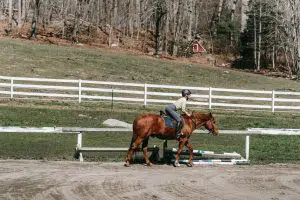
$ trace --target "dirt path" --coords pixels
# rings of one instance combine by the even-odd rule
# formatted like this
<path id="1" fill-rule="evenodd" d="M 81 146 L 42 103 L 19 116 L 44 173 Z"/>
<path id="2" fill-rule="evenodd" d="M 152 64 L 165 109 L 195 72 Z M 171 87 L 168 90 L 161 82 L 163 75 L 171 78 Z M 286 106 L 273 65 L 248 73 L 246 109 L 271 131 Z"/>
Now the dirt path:
<path id="1" fill-rule="evenodd" d="M 122 167 L 122 163 L 90 163 L 68 162 L 13 160 L 4 160 L 0 162 L 0 199 L 21 199 L 50 200 L 54 199 L 61 200 L 93 199 L 102 200 L 125 199 L 123 200 L 144 199 L 166 200 L 199 199 L 211 200 L 224 199 L 236 200 L 245 199 L 249 200 L 266 199 L 275 200 L 280 199 L 299 200 L 300 196 L 300 165 L 279 165 L 247 166 L 194 166 L 192 169 L 185 166 L 178 168 L 166 165 L 155 165 L 151 168 L 136 164 L 129 168 Z"/>

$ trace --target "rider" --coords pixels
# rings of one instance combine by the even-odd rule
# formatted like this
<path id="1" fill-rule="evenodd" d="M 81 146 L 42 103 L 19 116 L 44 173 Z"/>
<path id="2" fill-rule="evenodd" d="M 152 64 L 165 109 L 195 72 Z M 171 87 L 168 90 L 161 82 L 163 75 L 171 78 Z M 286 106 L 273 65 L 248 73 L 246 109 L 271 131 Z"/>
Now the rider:
<path id="1" fill-rule="evenodd" d="M 186 110 L 186 101 L 190 99 L 191 95 L 191 91 L 187 89 L 183 89 L 181 93 L 182 93 L 182 97 L 173 103 L 166 106 L 165 110 L 168 115 L 177 121 L 176 132 L 176 137 L 178 140 L 181 136 L 182 135 L 181 130 L 182 124 L 183 126 L 183 121 L 181 117 L 181 116 L 175 111 L 180 110 L 187 115 L 190 116 L 190 115 Z"/>

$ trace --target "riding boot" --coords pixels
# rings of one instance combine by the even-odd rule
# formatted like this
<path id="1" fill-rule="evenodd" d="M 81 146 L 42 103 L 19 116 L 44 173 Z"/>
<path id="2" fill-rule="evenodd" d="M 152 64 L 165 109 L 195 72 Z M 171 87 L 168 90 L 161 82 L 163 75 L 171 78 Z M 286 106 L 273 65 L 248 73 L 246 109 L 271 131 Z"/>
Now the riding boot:
<path id="1" fill-rule="evenodd" d="M 176 139 L 179 140 L 180 139 L 182 135 L 181 130 L 182 126 L 182 122 L 181 121 L 177 123 L 176 130 Z"/>

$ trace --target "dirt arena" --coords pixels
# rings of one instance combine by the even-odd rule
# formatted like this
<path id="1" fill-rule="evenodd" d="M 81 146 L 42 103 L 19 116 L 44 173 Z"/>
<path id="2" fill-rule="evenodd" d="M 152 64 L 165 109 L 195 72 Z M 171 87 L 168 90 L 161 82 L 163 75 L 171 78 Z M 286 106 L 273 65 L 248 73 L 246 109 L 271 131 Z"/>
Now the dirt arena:
<path id="1" fill-rule="evenodd" d="M 191 168 L 184 166 L 177 168 L 167 165 L 155 165 L 151 168 L 138 164 L 128 168 L 123 167 L 122 163 L 85 163 L 61 161 L 3 160 L 0 163 L 0 199 L 11 199 L 16 200 L 20 199 L 41 200 L 68 200 L 91 199 L 103 200 L 122 199 L 127 200 L 140 199 L 169 200 L 196 199 L 213 200 L 222 199 L 239 200 L 244 199 L 251 200 L 264 199 L 277 200 L 281 199 L 290 200 L 300 200 L 300 165 L 285 164 L 265 165 L 233 166 L 195 166 Z"/>

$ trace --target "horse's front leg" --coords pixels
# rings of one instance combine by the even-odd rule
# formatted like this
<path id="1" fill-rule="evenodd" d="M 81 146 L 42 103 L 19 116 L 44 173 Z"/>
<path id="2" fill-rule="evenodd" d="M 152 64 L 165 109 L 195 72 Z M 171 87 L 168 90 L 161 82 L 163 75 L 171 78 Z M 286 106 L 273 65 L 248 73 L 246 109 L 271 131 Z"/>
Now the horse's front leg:
<path id="1" fill-rule="evenodd" d="M 174 164 L 175 167 L 179 167 L 180 166 L 179 162 L 179 158 L 182 151 L 185 143 L 186 141 L 186 139 L 184 138 L 182 139 L 180 139 L 177 152 Z"/>
<path id="2" fill-rule="evenodd" d="M 188 139 L 185 144 L 185 145 L 189 150 L 189 160 L 187 164 L 187 166 L 192 167 L 193 165 L 193 161 L 192 163 L 193 157 L 193 147 L 191 143 L 190 143 Z"/>

